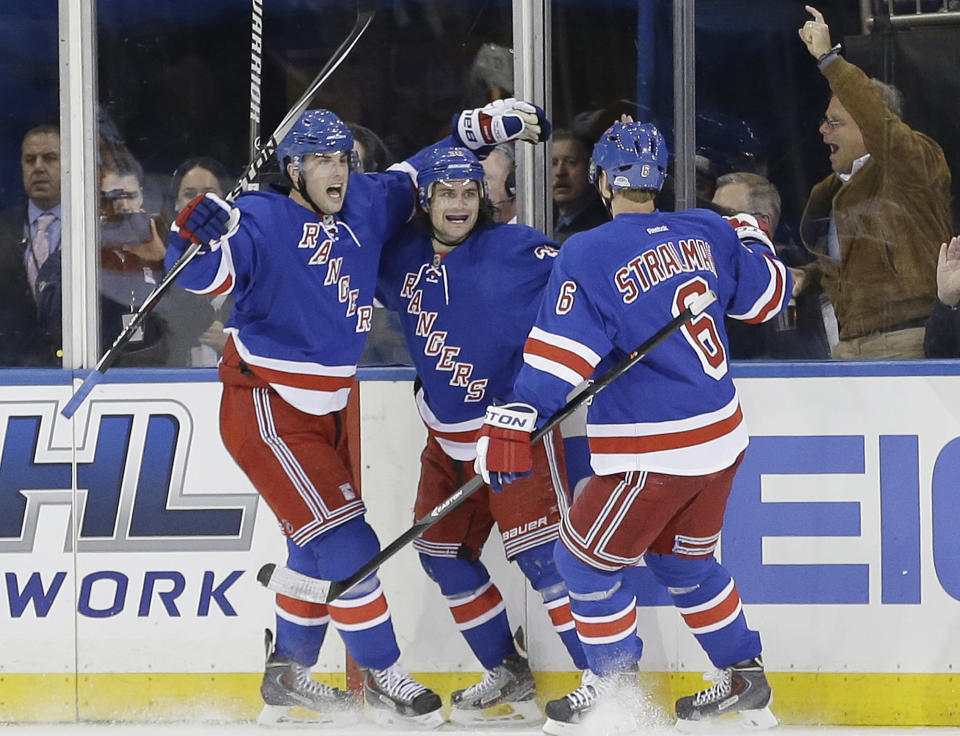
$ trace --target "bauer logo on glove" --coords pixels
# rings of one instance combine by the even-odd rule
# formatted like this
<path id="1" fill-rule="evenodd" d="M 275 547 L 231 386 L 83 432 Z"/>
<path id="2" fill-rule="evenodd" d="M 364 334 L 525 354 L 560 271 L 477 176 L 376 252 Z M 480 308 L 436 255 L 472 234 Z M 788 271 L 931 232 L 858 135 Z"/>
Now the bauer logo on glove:
<path id="1" fill-rule="evenodd" d="M 523 140 L 533 143 L 545 141 L 549 138 L 551 127 L 542 109 L 530 103 L 512 98 L 494 101 L 481 108 L 466 110 L 453 118 L 452 127 L 453 135 L 461 145 L 483 154 L 485 149 L 508 141 Z"/>

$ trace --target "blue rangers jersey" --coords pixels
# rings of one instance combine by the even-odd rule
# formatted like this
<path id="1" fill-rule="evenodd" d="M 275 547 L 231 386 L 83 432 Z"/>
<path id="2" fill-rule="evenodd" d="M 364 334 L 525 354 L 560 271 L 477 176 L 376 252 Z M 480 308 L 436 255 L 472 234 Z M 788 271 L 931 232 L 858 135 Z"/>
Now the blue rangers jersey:
<path id="1" fill-rule="evenodd" d="M 459 461 L 475 458 L 475 440 L 488 403 L 508 396 L 522 361 L 523 345 L 536 316 L 557 251 L 555 244 L 540 232 L 522 225 L 499 224 L 475 229 L 465 241 L 446 255 L 435 254 L 428 234 L 411 225 L 385 247 L 379 279 L 378 298 L 385 306 L 398 312 L 408 346 L 420 379 L 416 399 L 420 415 L 446 454 Z"/>
<path id="2" fill-rule="evenodd" d="M 234 205 L 241 213 L 236 231 L 225 238 L 220 249 L 192 260 L 177 279 L 180 285 L 199 294 L 234 294 L 235 306 L 226 327 L 242 360 L 261 378 L 267 381 L 287 402 L 304 412 L 319 415 L 339 410 L 346 405 L 359 358 L 370 330 L 378 264 L 384 242 L 398 231 L 414 211 L 415 193 L 408 168 L 379 174 L 351 173 L 343 208 L 338 214 L 320 216 L 278 192 L 249 192 L 240 196 Z M 168 266 L 179 254 L 169 249 Z"/>
<path id="3" fill-rule="evenodd" d="M 543 419 L 561 407 L 570 389 L 626 356 L 682 311 L 691 299 L 712 289 L 719 299 L 593 398 L 587 414 L 587 433 L 593 470 L 600 475 L 629 471 L 647 471 L 678 475 L 704 475 L 729 467 L 749 442 L 730 368 L 723 315 L 756 324 L 773 318 L 790 299 L 791 281 L 788 269 L 764 245 L 748 246 L 722 217 L 705 209 L 674 213 L 620 213 L 611 222 L 567 239 L 555 264 L 540 313 L 524 349 L 524 365 L 518 376 L 513 399 L 534 405 Z"/>

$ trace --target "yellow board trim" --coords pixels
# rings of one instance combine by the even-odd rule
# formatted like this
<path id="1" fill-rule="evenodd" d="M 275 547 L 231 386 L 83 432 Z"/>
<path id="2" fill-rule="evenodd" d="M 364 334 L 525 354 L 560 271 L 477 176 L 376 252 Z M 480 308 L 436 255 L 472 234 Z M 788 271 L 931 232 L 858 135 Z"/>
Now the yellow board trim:
<path id="1" fill-rule="evenodd" d="M 255 720 L 261 707 L 259 673 L 190 673 L 18 674 L 0 673 L 0 722 L 35 722 L 195 720 L 229 722 Z M 960 722 L 960 676 L 951 674 L 767 673 L 775 694 L 774 711 L 784 725 L 911 726 L 954 726 Z M 640 673 L 641 686 L 649 694 L 659 717 L 670 719 L 674 700 L 708 686 L 698 673 Z M 539 703 L 561 696 L 579 685 L 578 672 L 536 672 Z M 424 673 L 414 675 L 448 702 L 451 692 L 479 681 L 480 673 Z M 344 674 L 317 674 L 317 679 L 335 687 L 346 687 Z"/>

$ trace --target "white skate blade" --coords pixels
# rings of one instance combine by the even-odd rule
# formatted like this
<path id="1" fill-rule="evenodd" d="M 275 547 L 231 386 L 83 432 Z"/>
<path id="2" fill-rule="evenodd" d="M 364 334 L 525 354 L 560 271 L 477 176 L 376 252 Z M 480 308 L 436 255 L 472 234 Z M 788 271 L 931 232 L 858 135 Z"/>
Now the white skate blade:
<path id="1" fill-rule="evenodd" d="M 547 718 L 542 727 L 542 732 L 551 736 L 574 736 L 586 732 L 583 728 L 582 723 L 568 723 Z"/>
<path id="2" fill-rule="evenodd" d="M 756 730 L 764 730 L 779 727 L 779 722 L 769 706 L 760 709 L 739 711 L 735 714 L 702 720 L 689 720 L 677 719 L 676 729 L 684 733 L 715 733 L 741 731 L 745 728 Z"/>
<path id="3" fill-rule="evenodd" d="M 295 706 L 265 705 L 257 719 L 258 725 L 266 727 L 283 728 L 297 728 L 323 726 L 343 726 L 358 723 L 361 719 L 361 711 L 357 709 L 350 709 L 320 713 Z"/>
<path id="4" fill-rule="evenodd" d="M 482 710 L 472 710 L 451 708 L 450 721 L 459 726 L 481 728 L 488 727 L 534 725 L 542 723 L 543 717 L 534 699 L 528 701 L 504 702 Z"/>
<path id="5" fill-rule="evenodd" d="M 443 725 L 446 721 L 440 709 L 418 716 L 405 716 L 394 711 L 368 705 L 368 712 L 371 719 L 379 726 L 404 730 L 431 730 L 436 729 Z"/>

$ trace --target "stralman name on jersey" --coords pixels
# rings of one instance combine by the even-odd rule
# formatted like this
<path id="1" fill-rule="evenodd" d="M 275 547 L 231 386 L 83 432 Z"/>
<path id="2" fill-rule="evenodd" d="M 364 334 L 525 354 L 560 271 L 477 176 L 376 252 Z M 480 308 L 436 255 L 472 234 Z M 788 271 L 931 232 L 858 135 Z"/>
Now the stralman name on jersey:
<path id="1" fill-rule="evenodd" d="M 416 397 L 419 413 L 445 452 L 454 459 L 471 460 L 475 455 L 475 436 L 482 424 L 485 407 L 494 400 L 508 396 L 522 361 L 523 345 L 534 320 L 557 252 L 555 244 L 538 231 L 519 225 L 500 224 L 476 229 L 468 239 L 443 257 L 434 253 L 429 235 L 410 225 L 385 247 L 378 288 L 378 300 L 399 314 L 407 345 L 416 366 L 420 384 Z"/>
<path id="2" fill-rule="evenodd" d="M 599 475 L 635 470 L 697 476 L 727 468 L 747 445 L 748 437 L 734 384 L 730 376 L 724 314 L 749 323 L 761 323 L 775 316 L 790 299 L 790 273 L 767 247 L 747 245 L 722 217 L 702 209 L 677 213 L 619 214 L 613 221 L 567 239 L 556 262 L 539 316 L 526 344 L 513 398 L 536 406 L 544 417 L 560 408 L 569 389 L 625 357 L 679 313 L 696 297 L 713 289 L 719 299 L 596 396 L 588 409 L 587 429 L 592 466 Z"/>

